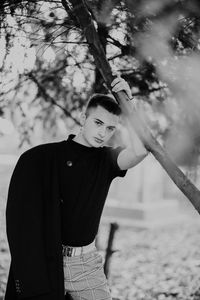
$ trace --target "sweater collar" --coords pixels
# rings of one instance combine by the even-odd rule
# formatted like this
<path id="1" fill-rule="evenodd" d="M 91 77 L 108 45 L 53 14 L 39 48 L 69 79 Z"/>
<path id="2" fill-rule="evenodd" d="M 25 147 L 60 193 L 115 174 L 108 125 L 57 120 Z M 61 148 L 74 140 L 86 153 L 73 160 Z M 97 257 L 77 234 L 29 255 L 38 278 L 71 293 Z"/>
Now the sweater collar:
<path id="1" fill-rule="evenodd" d="M 70 134 L 68 137 L 67 142 L 71 145 L 76 149 L 80 149 L 81 150 L 91 152 L 100 150 L 98 149 L 100 148 L 91 147 L 84 145 L 73 140 L 75 136 L 74 134 Z"/>

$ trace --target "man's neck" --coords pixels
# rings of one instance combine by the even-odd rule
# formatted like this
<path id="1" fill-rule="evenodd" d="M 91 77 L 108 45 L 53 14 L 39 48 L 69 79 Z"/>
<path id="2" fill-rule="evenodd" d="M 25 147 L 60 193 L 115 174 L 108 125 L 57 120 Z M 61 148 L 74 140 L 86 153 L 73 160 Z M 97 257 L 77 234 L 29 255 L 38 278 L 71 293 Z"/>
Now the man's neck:
<path id="1" fill-rule="evenodd" d="M 90 147 L 91 147 L 86 141 L 81 132 L 79 132 L 73 139 L 74 141 L 85 146 Z"/>

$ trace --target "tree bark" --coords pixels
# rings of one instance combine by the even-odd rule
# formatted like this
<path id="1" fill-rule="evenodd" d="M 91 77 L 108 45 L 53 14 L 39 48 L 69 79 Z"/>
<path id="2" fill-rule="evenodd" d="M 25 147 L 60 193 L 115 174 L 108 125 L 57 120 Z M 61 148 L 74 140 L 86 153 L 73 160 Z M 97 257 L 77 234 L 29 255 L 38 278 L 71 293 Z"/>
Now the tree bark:
<path id="1" fill-rule="evenodd" d="M 102 77 L 102 75 L 98 68 L 96 66 L 95 73 L 95 78 L 94 87 L 93 89 L 95 93 L 102 93 L 107 92 L 107 87 L 105 86 L 103 86 L 104 81 Z M 102 45 L 105 52 L 106 52 L 106 48 L 108 33 L 108 28 L 103 24 L 98 24 L 98 34 L 101 44 Z"/>
<path id="2" fill-rule="evenodd" d="M 139 115 L 135 109 L 133 112 L 132 106 L 126 93 L 122 91 L 117 93 L 113 93 L 123 112 L 128 122 L 137 133 L 139 137 L 142 141 L 148 151 L 150 151 L 163 167 L 174 182 L 190 201 L 197 211 L 200 213 L 200 192 L 193 184 L 176 165 L 156 139 L 153 136 L 141 117 Z M 81 0 L 70 0 L 71 9 L 76 16 L 84 33 L 88 43 L 90 51 L 94 58 L 96 65 L 109 89 L 111 90 L 111 81 L 115 78 L 112 74 L 111 68 L 108 62 L 103 48 L 99 39 L 98 34 L 93 21 L 92 16 L 85 2 Z M 69 5 L 69 1 L 62 0 L 64 7 Z"/>

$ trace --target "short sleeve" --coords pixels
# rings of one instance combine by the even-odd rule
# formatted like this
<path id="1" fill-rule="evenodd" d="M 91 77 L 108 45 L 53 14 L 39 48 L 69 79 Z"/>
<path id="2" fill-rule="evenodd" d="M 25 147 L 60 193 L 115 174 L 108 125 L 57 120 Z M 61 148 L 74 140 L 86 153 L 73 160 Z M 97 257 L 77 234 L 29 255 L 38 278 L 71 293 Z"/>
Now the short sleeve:
<path id="1" fill-rule="evenodd" d="M 117 177 L 124 177 L 126 174 L 127 170 L 121 170 L 119 166 L 118 167 L 117 159 L 119 154 L 124 148 L 119 146 L 119 147 L 114 148 L 110 147 L 107 148 L 109 162 L 111 166 L 112 177 L 114 178 Z"/>

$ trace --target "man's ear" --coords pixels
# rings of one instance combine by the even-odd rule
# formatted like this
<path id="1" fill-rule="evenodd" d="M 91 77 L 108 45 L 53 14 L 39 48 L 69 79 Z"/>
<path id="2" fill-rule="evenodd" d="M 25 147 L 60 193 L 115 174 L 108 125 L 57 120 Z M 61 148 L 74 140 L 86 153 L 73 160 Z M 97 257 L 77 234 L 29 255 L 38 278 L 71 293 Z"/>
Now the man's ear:
<path id="1" fill-rule="evenodd" d="M 82 113 L 81 111 L 80 120 L 81 126 L 84 126 L 86 118 L 86 115 L 84 111 Z"/>

